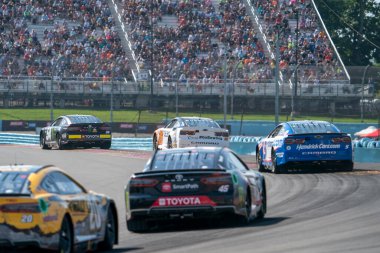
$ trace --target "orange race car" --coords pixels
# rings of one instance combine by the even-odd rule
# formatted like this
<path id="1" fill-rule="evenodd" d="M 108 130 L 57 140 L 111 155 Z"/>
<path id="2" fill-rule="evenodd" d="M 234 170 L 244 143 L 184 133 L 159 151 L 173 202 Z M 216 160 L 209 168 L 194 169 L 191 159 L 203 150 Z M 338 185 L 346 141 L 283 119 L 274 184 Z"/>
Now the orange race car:
<path id="1" fill-rule="evenodd" d="M 89 191 L 60 169 L 54 166 L 11 165 L 9 166 L 0 166 L 0 249 L 19 246 L 33 246 L 48 249 L 57 250 L 64 253 L 69 253 L 78 248 L 87 249 L 98 249 L 108 250 L 112 249 L 114 244 L 118 244 L 118 234 L 117 211 L 114 201 L 107 196 Z"/>

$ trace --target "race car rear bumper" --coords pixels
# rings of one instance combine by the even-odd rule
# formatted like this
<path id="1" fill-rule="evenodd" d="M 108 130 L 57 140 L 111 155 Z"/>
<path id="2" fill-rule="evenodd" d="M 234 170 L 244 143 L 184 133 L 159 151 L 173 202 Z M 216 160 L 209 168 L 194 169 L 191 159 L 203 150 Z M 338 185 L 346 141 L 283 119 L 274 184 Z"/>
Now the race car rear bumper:
<path id="1" fill-rule="evenodd" d="M 183 217 L 192 218 L 203 218 L 212 216 L 212 217 L 220 215 L 229 214 L 236 214 L 237 212 L 235 206 L 198 206 L 194 207 L 155 207 L 147 209 L 139 209 L 131 210 L 131 215 L 130 219 L 143 217 L 146 219 L 158 220 L 174 218 L 185 218 Z"/>

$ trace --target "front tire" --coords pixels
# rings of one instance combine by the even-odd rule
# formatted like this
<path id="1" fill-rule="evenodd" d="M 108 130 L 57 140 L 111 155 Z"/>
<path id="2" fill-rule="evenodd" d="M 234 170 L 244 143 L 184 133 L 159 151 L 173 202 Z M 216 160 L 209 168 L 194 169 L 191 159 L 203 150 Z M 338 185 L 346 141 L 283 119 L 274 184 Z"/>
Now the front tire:
<path id="1" fill-rule="evenodd" d="M 62 222 L 61 229 L 59 233 L 59 247 L 58 251 L 61 253 L 72 253 L 73 251 L 73 239 L 72 232 L 69 219 L 66 217 L 65 216 Z"/>
<path id="2" fill-rule="evenodd" d="M 169 136 L 168 141 L 167 148 L 170 149 L 174 148 L 173 147 L 172 141 L 170 137 Z"/>
<path id="3" fill-rule="evenodd" d="M 262 163 L 262 158 L 259 150 L 257 150 L 256 153 L 256 160 L 258 168 L 259 173 L 260 172 L 264 172 L 265 171 L 265 167 Z"/>
<path id="4" fill-rule="evenodd" d="M 102 148 L 100 149 L 110 149 L 111 145 L 111 142 L 105 142 L 107 143 L 102 143 L 100 147 Z"/>
<path id="5" fill-rule="evenodd" d="M 112 250 L 113 247 L 116 241 L 117 232 L 116 231 L 115 219 L 114 214 L 111 208 L 111 206 L 108 210 L 106 224 L 104 241 L 102 241 L 99 245 L 99 249 L 102 250 Z"/>
<path id="6" fill-rule="evenodd" d="M 157 150 L 158 148 L 158 142 L 157 137 L 155 134 L 153 137 L 153 144 L 152 142 L 153 146 L 153 150 Z"/>
<path id="7" fill-rule="evenodd" d="M 46 144 L 46 142 L 45 137 L 41 132 L 40 137 L 40 147 L 43 149 L 47 149 L 45 150 L 50 149 L 52 148 L 50 147 Z"/>

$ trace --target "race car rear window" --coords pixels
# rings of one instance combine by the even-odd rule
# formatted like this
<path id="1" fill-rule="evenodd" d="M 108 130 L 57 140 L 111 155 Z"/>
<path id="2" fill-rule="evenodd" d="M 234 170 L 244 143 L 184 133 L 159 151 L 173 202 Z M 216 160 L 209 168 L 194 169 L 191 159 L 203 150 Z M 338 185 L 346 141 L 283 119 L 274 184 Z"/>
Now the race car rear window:
<path id="1" fill-rule="evenodd" d="M 151 170 L 181 170 L 202 169 L 211 169 L 216 168 L 215 163 L 215 153 L 207 151 L 182 151 L 180 152 L 157 152 L 154 158 L 153 162 L 151 166 Z"/>
<path id="2" fill-rule="evenodd" d="M 220 127 L 217 122 L 213 121 L 214 120 L 198 119 L 185 119 L 185 124 L 190 127 L 201 127 L 216 128 L 220 128 Z"/>
<path id="3" fill-rule="evenodd" d="M 29 193 L 24 191 L 26 191 L 27 190 L 23 190 L 23 185 L 24 186 L 28 177 L 28 173 L 22 172 L 18 172 L 14 171 L 10 172 L 6 171 L 8 172 L 0 172 L 0 194 L 18 194 Z"/>
<path id="4" fill-rule="evenodd" d="M 295 134 L 299 134 L 316 133 L 339 133 L 340 131 L 336 127 L 336 126 L 330 123 L 320 122 L 312 122 L 308 123 L 292 123 L 291 126 Z"/>
<path id="5" fill-rule="evenodd" d="M 68 117 L 73 124 L 88 123 L 102 123 L 102 121 L 98 118 L 94 116 L 88 115 L 77 115 L 73 116 L 68 116 Z"/>

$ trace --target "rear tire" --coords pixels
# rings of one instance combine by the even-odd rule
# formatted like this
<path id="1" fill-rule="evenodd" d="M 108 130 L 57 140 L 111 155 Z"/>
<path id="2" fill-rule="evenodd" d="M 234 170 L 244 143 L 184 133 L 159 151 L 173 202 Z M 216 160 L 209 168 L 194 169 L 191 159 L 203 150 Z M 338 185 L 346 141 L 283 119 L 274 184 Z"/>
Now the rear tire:
<path id="1" fill-rule="evenodd" d="M 63 143 L 62 142 L 62 136 L 58 134 L 57 137 L 57 141 L 58 149 L 63 150 L 65 147 Z"/>
<path id="2" fill-rule="evenodd" d="M 72 253 L 73 251 L 73 239 L 71 227 L 69 219 L 66 217 L 65 216 L 62 222 L 61 229 L 59 233 L 59 247 L 58 252 L 63 253 Z"/>
<path id="3" fill-rule="evenodd" d="M 102 143 L 100 147 L 102 149 L 110 149 L 111 145 L 111 142 L 105 142 L 107 143 Z"/>
<path id="4" fill-rule="evenodd" d="M 263 181 L 262 199 L 262 202 L 260 210 L 257 215 L 257 219 L 263 219 L 266 213 L 267 207 L 267 203 L 266 190 L 265 181 Z"/>
<path id="5" fill-rule="evenodd" d="M 134 218 L 136 219 L 127 220 L 127 229 L 132 232 L 144 232 L 148 230 L 149 228 L 147 222 L 142 218 L 137 218 L 139 219 Z"/>
<path id="6" fill-rule="evenodd" d="M 108 210 L 106 224 L 104 241 L 102 241 L 99 245 L 99 249 L 102 250 L 112 250 L 114 245 L 116 241 L 117 232 L 116 231 L 115 219 L 114 214 L 110 206 Z"/>
<path id="7" fill-rule="evenodd" d="M 281 165 L 281 166 L 277 164 L 277 158 L 276 154 L 274 150 L 272 150 L 271 155 L 272 164 L 271 169 L 272 173 L 276 174 L 280 174 L 284 172 L 284 166 Z"/>
<path id="8" fill-rule="evenodd" d="M 238 215 L 237 218 L 237 224 L 240 225 L 245 225 L 249 224 L 249 223 L 251 219 L 252 205 L 250 191 L 248 187 L 247 192 L 245 202 L 244 202 L 246 214 L 244 215 Z"/>

